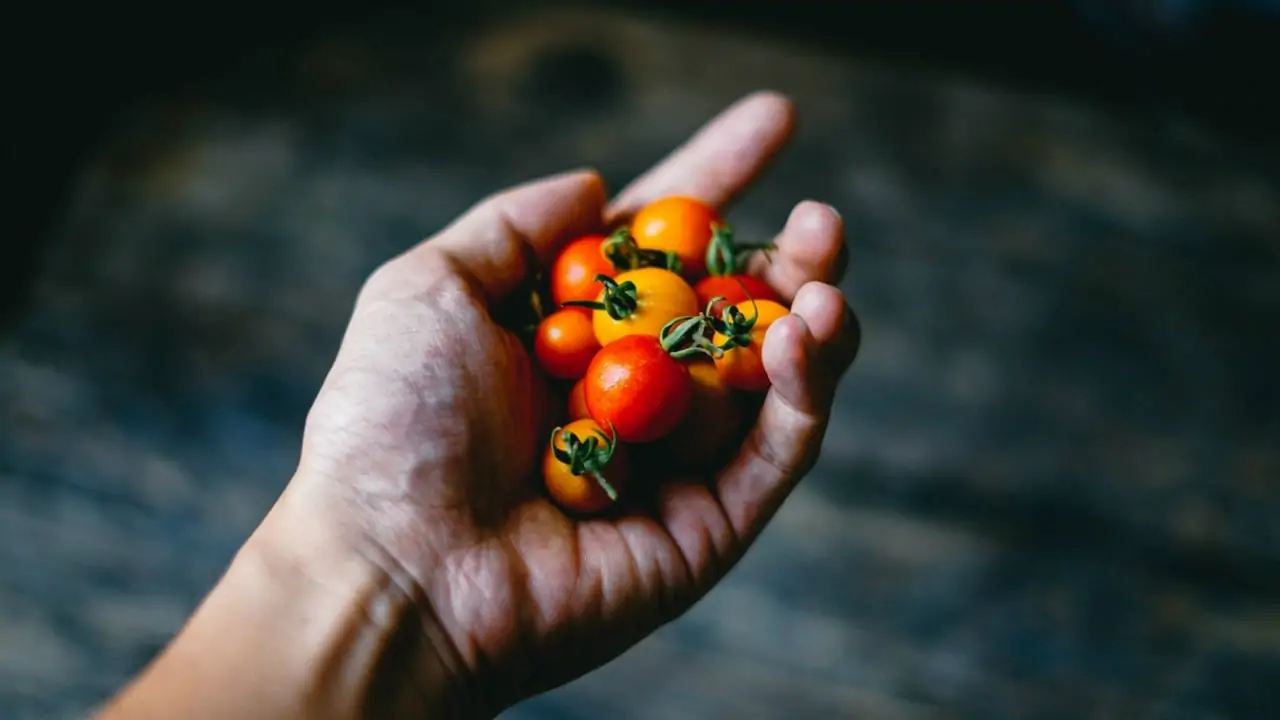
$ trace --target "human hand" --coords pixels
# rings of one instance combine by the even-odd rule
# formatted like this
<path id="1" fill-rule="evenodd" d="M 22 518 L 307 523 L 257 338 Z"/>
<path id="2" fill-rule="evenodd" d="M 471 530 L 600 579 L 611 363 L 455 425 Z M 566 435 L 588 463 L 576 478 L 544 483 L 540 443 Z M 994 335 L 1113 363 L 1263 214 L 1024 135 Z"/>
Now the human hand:
<path id="1" fill-rule="evenodd" d="M 689 194 L 720 206 L 743 189 L 787 138 L 792 124 L 792 106 L 783 98 L 761 93 L 730 108 L 683 147 L 608 203 L 601 180 L 593 173 L 573 173 L 520 186 L 482 202 L 441 233 L 382 266 L 363 287 L 340 352 L 308 419 L 301 463 L 291 491 L 325 498 L 333 526 L 347 528 L 351 544 L 414 595 L 426 622 L 437 625 L 432 651 L 443 655 L 472 706 L 490 713 L 602 664 L 690 606 L 734 565 L 812 462 L 821 443 L 837 381 L 856 355 L 859 326 L 834 283 L 844 269 L 841 219 L 828 206 L 801 202 L 778 237 L 772 262 L 755 267 L 792 306 L 792 316 L 770 328 L 763 351 L 772 386 L 738 456 L 714 478 L 652 478 L 664 487 L 654 511 L 580 521 L 565 515 L 539 493 L 535 463 L 546 440 L 542 382 L 518 338 L 495 322 L 492 311 L 567 239 L 600 229 L 606 219 L 624 217 L 662 194 Z"/>
<path id="2" fill-rule="evenodd" d="M 307 688 L 309 713 L 363 712 L 380 716 L 488 716 L 601 665 L 689 608 L 735 564 L 817 457 L 838 380 L 853 361 L 860 338 L 856 319 L 835 286 L 845 265 L 841 219 L 825 204 L 799 203 L 775 241 L 776 253 L 752 266 L 791 307 L 791 314 L 769 327 L 762 350 L 771 387 L 736 457 L 712 477 L 635 478 L 631 484 L 659 488 L 651 504 L 611 517 L 575 520 L 542 496 L 536 464 L 548 440 L 546 388 L 518 337 L 495 321 L 495 310 L 570 238 L 599 230 L 661 196 L 685 193 L 720 207 L 744 189 L 789 137 L 794 115 L 787 99 L 762 92 L 733 105 L 672 155 L 609 201 L 600 178 L 592 172 L 570 173 L 516 187 L 484 200 L 443 231 L 378 268 L 360 292 L 344 340 L 307 420 L 297 474 L 221 585 L 192 623 L 170 652 L 207 665 L 214 646 L 226 657 L 275 648 L 256 670 L 235 676 L 246 698 L 255 682 L 259 700 L 242 700 L 264 714 L 264 696 L 292 708 L 282 689 L 295 680 Z M 239 652 L 220 638 L 230 623 L 247 636 Z M 289 637 L 284 646 L 255 642 L 257 633 Z M 300 658 L 318 677 L 284 669 Z M 171 661 L 173 683 L 195 683 Z"/>

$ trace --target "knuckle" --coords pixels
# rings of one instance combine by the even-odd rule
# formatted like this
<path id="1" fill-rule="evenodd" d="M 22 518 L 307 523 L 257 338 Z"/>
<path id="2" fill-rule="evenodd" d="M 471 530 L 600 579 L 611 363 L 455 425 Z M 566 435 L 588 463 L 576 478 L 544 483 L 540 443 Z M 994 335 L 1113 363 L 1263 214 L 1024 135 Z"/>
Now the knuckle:
<path id="1" fill-rule="evenodd" d="M 357 303 L 368 302 L 392 294 L 401 282 L 399 278 L 400 272 L 401 259 L 395 258 L 384 262 L 377 267 L 367 276 L 362 284 L 357 296 Z"/>

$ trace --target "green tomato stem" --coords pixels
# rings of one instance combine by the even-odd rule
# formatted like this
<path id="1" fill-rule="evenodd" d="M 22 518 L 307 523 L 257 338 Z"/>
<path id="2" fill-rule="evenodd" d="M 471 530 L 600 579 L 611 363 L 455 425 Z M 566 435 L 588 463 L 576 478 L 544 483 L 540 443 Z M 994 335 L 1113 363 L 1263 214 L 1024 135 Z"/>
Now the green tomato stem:
<path id="1" fill-rule="evenodd" d="M 566 301 L 563 305 L 589 308 L 595 310 L 603 310 L 613 319 L 618 321 L 628 318 L 638 310 L 638 300 L 637 289 L 634 283 L 630 281 L 626 281 L 620 284 L 605 274 L 597 274 L 594 279 L 603 285 L 602 299 L 598 301 Z"/>
<path id="2" fill-rule="evenodd" d="M 568 466 L 571 473 L 576 476 L 590 476 L 612 501 L 616 501 L 618 497 L 617 489 L 604 477 L 604 469 L 612 459 L 617 447 L 616 432 L 611 436 L 604 434 L 598 430 L 584 440 L 558 426 L 552 431 L 551 446 L 554 457 L 562 463 Z M 558 434 L 564 448 L 557 447 L 555 441 Z"/>

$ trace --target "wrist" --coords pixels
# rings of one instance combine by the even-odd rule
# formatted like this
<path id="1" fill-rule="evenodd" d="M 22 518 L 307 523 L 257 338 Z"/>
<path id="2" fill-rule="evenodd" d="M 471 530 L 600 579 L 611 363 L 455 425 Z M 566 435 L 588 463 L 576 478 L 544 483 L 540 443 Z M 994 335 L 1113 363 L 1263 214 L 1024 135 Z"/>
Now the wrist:
<path id="1" fill-rule="evenodd" d="M 100 716 L 106 718 L 163 717 L 349 718 L 378 717 L 480 718 L 461 664 L 413 584 L 350 539 L 302 492 L 288 490 L 236 555 L 229 568 L 169 646 Z"/>
<path id="2" fill-rule="evenodd" d="M 309 669 L 300 686 L 316 714 L 329 714 L 327 708 L 338 708 L 340 717 L 474 718 L 482 716 L 475 704 L 469 675 L 415 580 L 370 544 L 337 521 L 339 515 L 317 505 L 311 494 L 287 491 L 236 559 L 245 565 L 245 573 L 270 586 L 280 613 L 287 613 L 309 626 L 304 665 Z"/>

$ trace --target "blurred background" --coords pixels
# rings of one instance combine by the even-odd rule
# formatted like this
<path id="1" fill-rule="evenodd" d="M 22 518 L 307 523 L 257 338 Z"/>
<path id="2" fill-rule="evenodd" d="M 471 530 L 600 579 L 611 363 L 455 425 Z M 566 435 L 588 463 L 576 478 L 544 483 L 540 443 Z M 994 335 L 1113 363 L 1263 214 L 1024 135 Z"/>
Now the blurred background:
<path id="1" fill-rule="evenodd" d="M 682 717 L 1266 718 L 1280 716 L 1280 342 L 1280 115 L 1276 105 L 1280 3 L 1259 1 L 827 2 L 508 2 L 475 0 L 453 7 L 228 0 L 215 6 L 112 4 L 75 11 L 55 5 L 11 11 L 3 57 L 6 238 L 0 258 L 0 718 L 75 717 L 103 699 L 156 653 L 205 593 L 290 476 L 303 416 L 336 349 L 354 294 L 367 272 L 497 187 L 565 168 L 593 164 L 617 189 L 729 102 L 759 87 L 789 92 L 799 105 L 799 136 L 770 174 L 729 213 L 742 238 L 769 238 L 799 198 L 830 201 L 844 212 L 853 262 L 845 287 L 865 324 L 864 353 L 842 389 L 823 460 L 742 565 L 695 610 L 601 671 L 510 711 L 509 718 Z"/>

